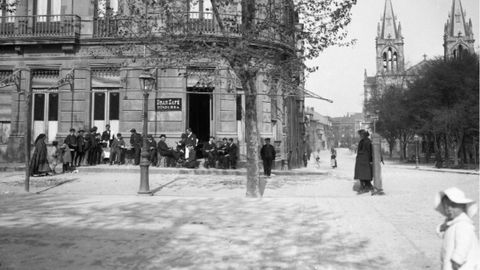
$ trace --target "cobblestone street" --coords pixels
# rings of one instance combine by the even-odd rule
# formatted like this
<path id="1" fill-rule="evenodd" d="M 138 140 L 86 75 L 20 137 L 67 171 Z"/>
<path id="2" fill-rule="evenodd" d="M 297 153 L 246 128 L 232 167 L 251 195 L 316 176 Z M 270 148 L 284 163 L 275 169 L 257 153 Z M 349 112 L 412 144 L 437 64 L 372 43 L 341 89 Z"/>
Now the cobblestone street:
<path id="1" fill-rule="evenodd" d="M 478 198 L 478 175 L 413 170 L 388 164 L 383 167 L 386 196 L 357 195 L 352 189 L 354 154 L 340 148 L 337 169 L 329 168 L 328 152 L 323 153 L 320 169 L 310 163 L 308 168 L 297 170 L 297 175 L 276 175 L 268 180 L 264 199 L 245 199 L 245 175 L 205 175 L 151 174 L 149 187 L 156 192 L 153 196 L 137 196 L 139 172 L 124 173 L 106 172 L 83 172 L 32 179 L 31 193 L 23 193 L 22 172 L 3 172 L 0 187 L 0 269 L 420 269 L 439 269 L 440 240 L 434 233 L 435 227 L 443 218 L 433 210 L 433 197 L 437 191 L 452 186 L 462 188 L 469 197 Z M 318 175 L 304 174 L 316 170 L 324 173 Z"/>

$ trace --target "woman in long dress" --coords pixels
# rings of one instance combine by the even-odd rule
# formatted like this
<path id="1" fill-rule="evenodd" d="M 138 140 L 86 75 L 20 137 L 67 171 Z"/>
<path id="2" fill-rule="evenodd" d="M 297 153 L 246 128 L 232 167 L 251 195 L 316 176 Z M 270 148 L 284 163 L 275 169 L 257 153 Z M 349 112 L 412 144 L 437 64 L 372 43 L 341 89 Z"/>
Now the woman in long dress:
<path id="1" fill-rule="evenodd" d="M 355 164 L 354 179 L 360 180 L 360 184 L 361 186 L 358 192 L 359 194 L 368 192 L 374 189 L 371 183 L 373 176 L 372 165 L 373 159 L 372 150 L 372 146 L 368 131 L 362 129 L 358 131 L 359 136 L 360 134 L 361 139 L 358 144 L 356 160 Z"/>
<path id="2" fill-rule="evenodd" d="M 34 144 L 35 146 L 34 152 L 30 164 L 30 172 L 31 176 L 43 176 L 48 175 L 51 171 L 47 158 L 47 149 L 46 142 L 47 138 L 45 134 L 41 133 L 36 139 Z"/>

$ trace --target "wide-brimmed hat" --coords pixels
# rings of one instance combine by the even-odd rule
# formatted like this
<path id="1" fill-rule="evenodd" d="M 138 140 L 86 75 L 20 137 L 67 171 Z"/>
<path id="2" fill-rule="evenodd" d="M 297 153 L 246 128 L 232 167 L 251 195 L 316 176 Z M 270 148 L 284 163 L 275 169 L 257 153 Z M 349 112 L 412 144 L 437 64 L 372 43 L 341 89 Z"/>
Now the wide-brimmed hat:
<path id="1" fill-rule="evenodd" d="M 466 204 L 466 213 L 470 218 L 476 215 L 478 209 L 477 204 L 475 201 L 466 197 L 463 191 L 455 187 L 452 187 L 439 192 L 435 198 L 435 210 L 441 213 L 442 215 L 446 216 L 446 213 L 442 203 L 443 196 L 447 196 L 449 200 L 455 203 L 460 204 Z"/>

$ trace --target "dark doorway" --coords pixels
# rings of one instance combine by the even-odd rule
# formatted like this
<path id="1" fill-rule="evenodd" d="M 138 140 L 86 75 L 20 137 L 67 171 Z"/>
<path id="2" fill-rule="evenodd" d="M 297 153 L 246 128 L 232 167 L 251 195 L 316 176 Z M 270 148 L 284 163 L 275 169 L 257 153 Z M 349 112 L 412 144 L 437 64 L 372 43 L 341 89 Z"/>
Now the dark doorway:
<path id="1" fill-rule="evenodd" d="M 196 134 L 199 141 L 199 146 L 204 142 L 208 141 L 210 134 L 210 125 L 212 114 L 211 112 L 212 108 L 211 109 L 212 94 L 213 88 L 187 88 L 188 93 L 187 96 L 188 112 L 187 127 L 190 127 L 195 134 Z"/>

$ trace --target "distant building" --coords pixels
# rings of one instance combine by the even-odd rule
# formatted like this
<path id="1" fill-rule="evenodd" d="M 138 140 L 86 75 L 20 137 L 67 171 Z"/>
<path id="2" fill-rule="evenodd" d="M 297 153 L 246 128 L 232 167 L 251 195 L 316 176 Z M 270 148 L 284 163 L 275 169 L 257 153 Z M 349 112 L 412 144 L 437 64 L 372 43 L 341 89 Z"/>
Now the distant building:
<path id="1" fill-rule="evenodd" d="M 306 107 L 305 114 L 307 119 L 306 134 L 306 139 L 312 152 L 313 152 L 319 149 L 321 150 L 325 150 L 329 149 L 332 145 L 334 141 L 333 133 L 332 128 L 332 124 L 329 117 L 320 114 L 314 111 L 314 107 Z"/>
<path id="2" fill-rule="evenodd" d="M 467 52 L 474 53 L 474 41 L 472 23 L 471 19 L 469 19 L 467 24 L 466 17 L 466 11 L 462 7 L 461 0 L 453 0 L 451 10 L 444 28 L 444 57 L 459 57 L 463 52 Z"/>
<path id="3" fill-rule="evenodd" d="M 346 113 L 348 114 L 342 117 L 337 117 L 331 118 L 332 125 L 332 129 L 334 141 L 332 146 L 337 147 L 350 147 L 356 144 L 358 140 L 357 131 L 362 128 L 363 122 L 364 122 L 364 118 L 362 113 Z"/>
<path id="4" fill-rule="evenodd" d="M 385 0 L 385 4 L 383 14 L 377 27 L 376 48 L 376 72 L 374 76 L 368 76 L 366 69 L 364 73 L 364 105 L 373 97 L 380 94 L 389 87 L 406 88 L 407 82 L 413 80 L 426 62 L 426 54 L 423 60 L 407 69 L 405 65 L 404 44 L 404 39 L 400 22 L 395 14 L 391 0 Z M 467 22 L 465 17 L 466 13 L 462 7 L 461 0 L 452 0 L 452 7 L 449 13 L 444 31 L 444 57 L 457 57 L 464 52 L 474 52 L 474 40 L 471 20 Z M 363 112 L 367 121 L 374 112 L 368 112 L 365 107 Z"/>

